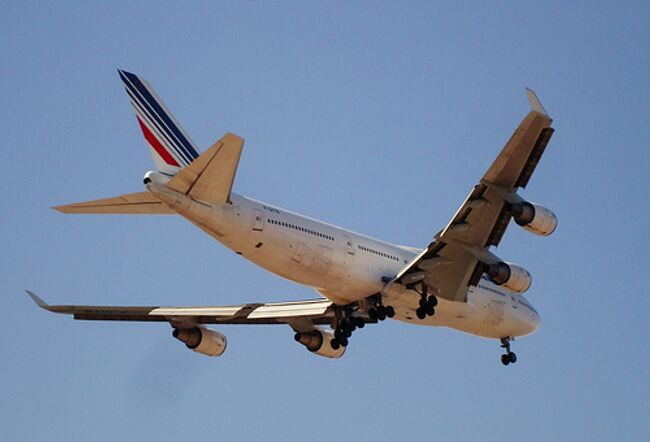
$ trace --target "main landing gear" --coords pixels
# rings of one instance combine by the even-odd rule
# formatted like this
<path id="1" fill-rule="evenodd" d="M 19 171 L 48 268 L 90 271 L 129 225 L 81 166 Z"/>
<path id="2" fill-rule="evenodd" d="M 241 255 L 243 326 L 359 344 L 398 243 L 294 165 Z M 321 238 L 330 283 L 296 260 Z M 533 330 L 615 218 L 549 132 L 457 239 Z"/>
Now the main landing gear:
<path id="1" fill-rule="evenodd" d="M 331 341 L 331 345 L 334 350 L 336 350 L 341 347 L 347 347 L 349 342 L 348 340 L 356 329 L 360 329 L 365 326 L 365 322 L 362 318 L 351 316 L 347 316 L 342 318 L 338 321 L 334 331 L 334 337 Z"/>
<path id="2" fill-rule="evenodd" d="M 360 329 L 365 326 L 365 322 L 363 318 L 352 316 L 351 308 L 348 312 L 344 310 L 337 313 L 337 320 L 335 325 L 333 325 L 334 331 L 334 337 L 330 343 L 335 351 L 341 347 L 347 347 L 350 338 L 352 334 L 356 329 Z M 395 314 L 395 309 L 391 306 L 385 306 L 381 303 L 381 299 L 377 297 L 371 298 L 372 306 L 368 310 L 368 317 L 373 320 L 383 321 L 387 318 L 392 318 Z"/>
<path id="3" fill-rule="evenodd" d="M 384 306 L 380 301 L 375 304 L 376 305 L 368 310 L 368 315 L 371 319 L 376 320 L 382 321 L 388 318 L 392 318 L 395 314 L 395 309 L 391 306 Z"/>
<path id="4" fill-rule="evenodd" d="M 437 298 L 433 295 L 428 295 L 428 288 L 426 284 L 422 284 L 422 291 L 420 294 L 421 298 L 419 302 L 419 306 L 416 310 L 416 314 L 419 319 L 422 320 L 427 316 L 433 316 L 435 313 L 435 308 L 437 304 Z"/>
<path id="5" fill-rule="evenodd" d="M 504 366 L 506 366 L 512 363 L 513 365 L 517 361 L 517 357 L 515 353 L 510 350 L 510 343 L 513 339 L 509 337 L 505 337 L 500 339 L 501 343 L 501 348 L 504 348 L 506 352 L 505 354 L 501 355 L 501 361 Z"/>

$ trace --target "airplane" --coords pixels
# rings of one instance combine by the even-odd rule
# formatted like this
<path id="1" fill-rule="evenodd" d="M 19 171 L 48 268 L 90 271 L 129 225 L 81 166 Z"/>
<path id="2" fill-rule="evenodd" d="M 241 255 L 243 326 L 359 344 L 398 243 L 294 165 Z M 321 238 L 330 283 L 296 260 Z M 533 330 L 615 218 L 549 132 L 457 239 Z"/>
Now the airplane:
<path id="1" fill-rule="evenodd" d="M 314 289 L 320 298 L 300 301 L 198 307 L 50 305 L 28 289 L 27 293 L 38 306 L 52 312 L 71 315 L 78 320 L 148 321 L 169 322 L 173 336 L 195 352 L 216 357 L 225 353 L 227 337 L 206 324 L 287 324 L 295 331 L 294 340 L 314 354 L 329 358 L 341 358 L 354 331 L 389 318 L 417 325 L 446 327 L 484 338 L 498 339 L 504 351 L 500 359 L 504 366 L 518 361 L 510 342 L 538 330 L 541 317 L 524 295 L 533 281 L 527 269 L 497 257 L 491 249 L 498 246 L 511 220 L 534 235 L 547 236 L 555 231 L 558 221 L 553 211 L 520 197 L 516 190 L 526 187 L 554 131 L 551 120 L 534 91 L 526 89 L 531 108 L 510 139 L 446 225 L 434 235 L 430 244 L 420 248 L 392 244 L 234 193 L 232 188 L 244 142 L 240 136 L 228 132 L 202 154 L 146 80 L 131 72 L 118 71 L 157 169 L 145 173 L 143 181 L 146 191 L 55 207 L 59 212 L 70 214 L 179 214 L 235 253 L 279 276 Z"/>

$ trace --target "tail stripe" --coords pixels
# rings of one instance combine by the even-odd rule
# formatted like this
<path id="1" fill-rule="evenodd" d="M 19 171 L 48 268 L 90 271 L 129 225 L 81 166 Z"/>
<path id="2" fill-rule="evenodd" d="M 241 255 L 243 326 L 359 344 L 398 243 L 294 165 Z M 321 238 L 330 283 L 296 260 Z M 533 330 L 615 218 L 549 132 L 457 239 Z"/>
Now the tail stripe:
<path id="1" fill-rule="evenodd" d="M 155 111 L 155 115 L 160 122 L 164 122 L 165 128 L 171 131 L 170 135 L 177 146 L 190 156 L 193 160 L 199 155 L 187 138 L 169 116 L 167 111 L 162 108 L 157 100 L 139 78 L 131 73 L 124 72 L 129 81 L 129 85 L 134 93 L 136 90 L 138 99 L 142 101 Z"/>
<path id="2" fill-rule="evenodd" d="M 161 143 L 165 146 L 167 150 L 172 150 L 179 160 L 180 159 L 184 166 L 190 163 L 193 159 L 190 154 L 183 150 L 177 142 L 173 139 L 173 135 L 156 114 L 149 104 L 140 97 L 138 93 L 129 83 L 125 82 L 127 93 L 136 111 L 141 118 L 158 138 Z"/>
<path id="3" fill-rule="evenodd" d="M 131 91 L 127 89 L 127 93 L 136 113 L 136 117 L 149 128 L 152 135 L 157 138 L 158 143 L 162 146 L 165 151 L 172 155 L 185 166 L 193 160 L 189 156 L 178 148 L 160 126 L 160 124 L 156 124 L 154 118 L 152 118 L 151 112 L 143 108 L 141 104 L 136 100 Z M 161 141 L 171 148 L 169 150 L 164 147 Z"/>
<path id="4" fill-rule="evenodd" d="M 170 165 L 180 167 L 178 163 L 160 143 L 138 116 L 136 116 L 143 133 L 146 139 L 152 147 L 165 162 Z"/>
<path id="5" fill-rule="evenodd" d="M 149 91 L 145 85 L 134 75 L 130 73 L 121 71 L 120 74 L 126 86 L 130 89 L 135 100 L 145 107 L 151 110 L 152 117 L 158 122 L 161 127 L 169 136 L 175 146 L 188 157 L 192 160 L 198 157 L 198 153 L 186 137 L 165 111 L 161 107 L 158 102 Z"/>

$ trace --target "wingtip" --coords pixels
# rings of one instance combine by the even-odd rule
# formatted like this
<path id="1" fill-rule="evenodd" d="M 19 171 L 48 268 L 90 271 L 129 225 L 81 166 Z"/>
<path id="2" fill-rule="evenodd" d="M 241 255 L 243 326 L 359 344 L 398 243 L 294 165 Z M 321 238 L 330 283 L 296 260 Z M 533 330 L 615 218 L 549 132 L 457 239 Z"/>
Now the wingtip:
<path id="1" fill-rule="evenodd" d="M 44 309 L 49 310 L 49 305 L 39 297 L 33 292 L 29 290 L 25 290 L 29 297 L 40 307 Z"/>
<path id="2" fill-rule="evenodd" d="M 546 116 L 549 116 L 545 109 L 534 90 L 530 89 L 532 88 L 525 87 L 528 99 L 530 103 L 531 109 L 532 110 Z"/>

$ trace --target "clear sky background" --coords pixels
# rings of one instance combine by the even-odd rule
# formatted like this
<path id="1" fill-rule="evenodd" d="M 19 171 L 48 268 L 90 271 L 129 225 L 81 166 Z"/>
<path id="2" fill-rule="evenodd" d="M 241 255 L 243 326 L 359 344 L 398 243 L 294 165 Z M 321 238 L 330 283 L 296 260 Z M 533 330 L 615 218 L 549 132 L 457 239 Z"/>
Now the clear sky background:
<path id="1" fill-rule="evenodd" d="M 112 2 L 108 3 L 3 1 L 0 7 L 0 125 L 3 164 L 0 273 L 3 313 L 0 323 L 0 441 L 126 440 L 458 440 L 597 441 L 650 439 L 648 248 L 649 236 L 650 9 L 647 2 L 487 2 L 450 4 L 411 2 Z M 239 257 L 178 217 L 64 216 L 49 206 L 142 190 L 141 177 L 153 165 L 115 69 L 120 67 L 146 77 L 202 149 L 230 130 L 247 139 L 234 191 L 393 242 L 423 247 L 448 220 L 529 110 L 523 87 L 534 87 L 554 120 L 556 132 L 524 196 L 554 209 L 561 222 L 555 235 L 540 239 L 512 225 L 496 253 L 529 269 L 535 278 L 529 297 L 543 316 L 540 331 L 513 344 L 520 362 L 503 368 L 498 343 L 453 331 L 387 321 L 356 333 L 344 358 L 335 361 L 316 357 L 294 342 L 289 326 L 223 326 L 230 345 L 224 357 L 213 359 L 190 352 L 171 337 L 169 325 L 83 322 L 39 310 L 22 292 L 29 287 L 52 303 L 172 305 L 208 305 L 311 298 L 315 292 L 280 279 Z"/>

